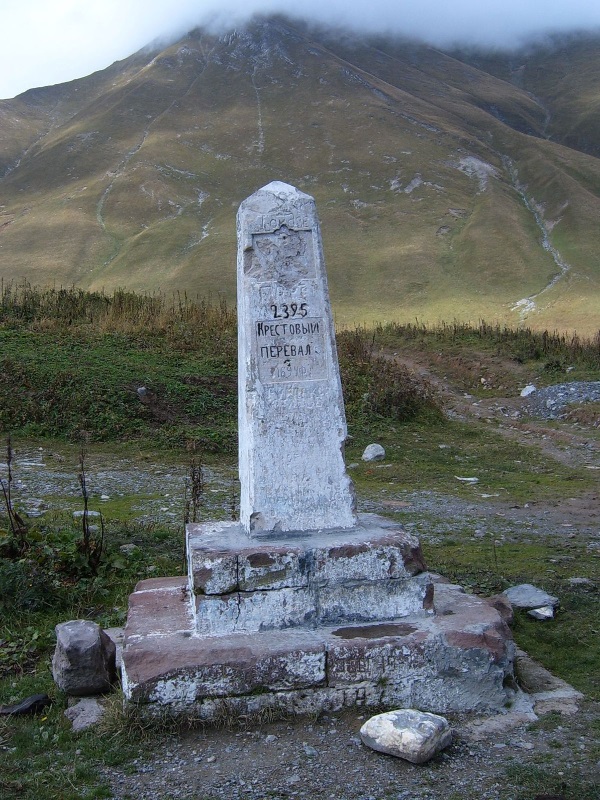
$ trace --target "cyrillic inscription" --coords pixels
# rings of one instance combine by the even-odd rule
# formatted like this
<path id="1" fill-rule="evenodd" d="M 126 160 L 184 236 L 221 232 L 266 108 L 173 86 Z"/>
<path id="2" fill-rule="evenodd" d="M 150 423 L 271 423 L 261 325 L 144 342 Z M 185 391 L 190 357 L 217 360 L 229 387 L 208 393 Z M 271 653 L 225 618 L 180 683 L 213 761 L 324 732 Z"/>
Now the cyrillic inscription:
<path id="1" fill-rule="evenodd" d="M 327 378 L 327 368 L 323 319 L 306 317 L 300 321 L 261 320 L 256 323 L 256 349 L 259 380 L 264 384 L 279 382 L 322 380 Z"/>

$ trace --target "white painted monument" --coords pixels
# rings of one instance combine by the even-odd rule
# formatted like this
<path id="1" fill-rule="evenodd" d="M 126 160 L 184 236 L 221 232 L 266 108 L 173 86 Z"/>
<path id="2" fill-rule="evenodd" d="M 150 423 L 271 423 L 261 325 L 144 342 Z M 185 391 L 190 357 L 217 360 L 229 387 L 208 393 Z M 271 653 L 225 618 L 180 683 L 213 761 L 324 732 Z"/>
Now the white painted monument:
<path id="1" fill-rule="evenodd" d="M 356 524 L 352 484 L 345 470 L 343 450 L 347 432 L 319 225 L 313 198 L 287 184 L 275 181 L 259 190 L 241 204 L 238 214 L 238 258 L 239 470 L 241 486 L 240 516 L 243 527 L 252 535 L 270 531 L 311 530 L 352 527 Z"/>
<path id="2" fill-rule="evenodd" d="M 207 722 L 238 714 L 246 720 L 266 714 L 305 714 L 357 705 L 419 708 L 439 712 L 503 708 L 507 701 L 507 676 L 511 676 L 514 646 L 501 616 L 486 602 L 427 573 L 418 539 L 393 521 L 371 514 L 355 514 L 352 484 L 345 471 L 343 454 L 346 426 L 318 220 L 313 198 L 284 183 L 272 182 L 242 202 L 238 216 L 239 444 L 241 510 L 240 521 L 203 521 L 186 527 L 187 576 L 141 580 L 130 599 L 122 668 L 124 698 L 144 713 L 194 713 Z"/>

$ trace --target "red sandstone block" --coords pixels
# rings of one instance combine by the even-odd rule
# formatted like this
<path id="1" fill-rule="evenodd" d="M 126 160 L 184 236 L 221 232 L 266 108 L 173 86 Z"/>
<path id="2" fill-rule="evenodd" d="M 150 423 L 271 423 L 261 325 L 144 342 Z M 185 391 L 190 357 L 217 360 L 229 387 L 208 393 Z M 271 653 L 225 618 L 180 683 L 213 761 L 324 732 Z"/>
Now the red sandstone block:
<path id="1" fill-rule="evenodd" d="M 304 548 L 262 546 L 241 551 L 238 558 L 239 589 L 242 591 L 269 590 L 304 587 L 308 586 L 308 572 Z"/>
<path id="2" fill-rule="evenodd" d="M 154 702 L 160 705 L 197 702 L 207 697 L 224 697 L 268 691 L 272 692 L 317 687 L 325 684 L 325 646 L 318 638 L 306 633 L 288 635 L 282 644 L 281 637 L 272 635 L 221 637 L 212 640 L 178 634 L 153 638 L 129 644 L 125 667 L 128 696 L 135 702 Z"/>
<path id="3" fill-rule="evenodd" d="M 430 583 L 428 575 L 418 577 L 345 584 L 329 584 L 318 589 L 318 620 L 324 624 L 335 624 L 340 620 L 370 621 L 387 620 L 423 612 L 427 607 Z"/>
<path id="4" fill-rule="evenodd" d="M 303 587 L 308 585 L 305 551 L 301 548 L 279 547 L 258 544 L 234 550 L 212 550 L 193 548 L 188 557 L 195 591 L 201 594 L 212 595 L 224 595 L 239 591 L 268 590 Z"/>
<path id="5" fill-rule="evenodd" d="M 328 686 L 337 686 L 350 685 L 359 681 L 370 681 L 383 684 L 390 682 L 397 682 L 426 665 L 423 643 L 429 635 L 414 624 L 395 621 L 385 623 L 351 626 L 335 629 L 328 641 L 327 680 Z"/>
<path id="6" fill-rule="evenodd" d="M 251 633 L 313 624 L 316 617 L 316 598 L 309 588 L 300 588 L 288 588 L 272 591 L 237 592 L 232 594 L 215 596 L 201 595 L 196 596 L 196 628 L 198 633 L 205 636 L 216 636 L 237 633 Z"/>
<path id="7" fill-rule="evenodd" d="M 157 631 L 165 631 L 172 632 L 184 630 L 189 630 L 193 628 L 193 611 L 187 586 L 187 578 L 166 578 L 143 581 L 136 586 L 136 591 L 130 595 L 127 623 L 125 630 L 125 637 L 139 637 L 151 635 Z"/>

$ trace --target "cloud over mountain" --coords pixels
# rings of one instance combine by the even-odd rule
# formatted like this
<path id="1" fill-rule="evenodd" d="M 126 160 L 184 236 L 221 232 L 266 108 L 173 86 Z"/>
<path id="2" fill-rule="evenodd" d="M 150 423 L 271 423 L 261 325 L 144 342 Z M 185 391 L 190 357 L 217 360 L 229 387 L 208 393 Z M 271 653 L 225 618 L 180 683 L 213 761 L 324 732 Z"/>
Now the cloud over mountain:
<path id="1" fill-rule="evenodd" d="M 462 43 L 493 47 L 517 47 L 531 37 L 548 33 L 600 27 L 600 6 L 596 0 L 492 0 L 422 0 L 417 4 L 412 0 L 305 0 L 299 9 L 279 0 L 126 0 L 107 0 L 82 4 L 73 0 L 30 0 L 26 3 L 9 4 L 3 9 L 0 45 L 0 97 L 11 96 L 28 88 L 65 81 L 88 74 L 130 54 L 156 38 L 167 41 L 193 27 L 211 22 L 226 28 L 240 24 L 256 13 L 281 13 L 324 24 L 351 28 L 359 32 L 393 33 L 418 38 L 438 46 Z"/>

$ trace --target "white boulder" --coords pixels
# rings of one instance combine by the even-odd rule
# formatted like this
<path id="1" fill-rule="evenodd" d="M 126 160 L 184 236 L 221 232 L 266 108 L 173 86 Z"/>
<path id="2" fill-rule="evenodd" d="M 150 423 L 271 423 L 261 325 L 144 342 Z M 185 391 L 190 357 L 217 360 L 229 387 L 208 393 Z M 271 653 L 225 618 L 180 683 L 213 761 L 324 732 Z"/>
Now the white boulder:
<path id="1" fill-rule="evenodd" d="M 366 462 L 379 461 L 383 460 L 385 457 L 385 450 L 380 444 L 374 443 L 367 446 L 364 451 L 362 456 L 362 460 Z"/>
<path id="2" fill-rule="evenodd" d="M 544 621 L 549 620 L 554 618 L 554 610 L 552 606 L 549 605 L 527 611 L 528 615 L 535 619 Z"/>
<path id="3" fill-rule="evenodd" d="M 376 751 L 402 758 L 416 764 L 425 763 L 450 743 L 452 734 L 447 720 L 441 716 L 412 709 L 400 709 L 372 716 L 360 729 L 360 736 L 363 743 Z"/>
<path id="4" fill-rule="evenodd" d="M 532 384 L 529 384 L 523 388 L 520 393 L 521 398 L 522 397 L 527 397 L 534 393 L 536 390 L 536 386 Z"/>

